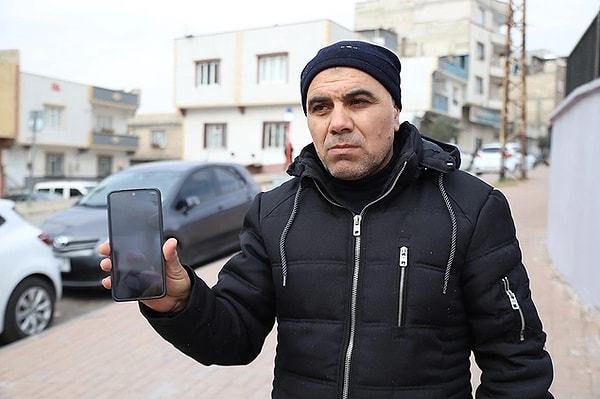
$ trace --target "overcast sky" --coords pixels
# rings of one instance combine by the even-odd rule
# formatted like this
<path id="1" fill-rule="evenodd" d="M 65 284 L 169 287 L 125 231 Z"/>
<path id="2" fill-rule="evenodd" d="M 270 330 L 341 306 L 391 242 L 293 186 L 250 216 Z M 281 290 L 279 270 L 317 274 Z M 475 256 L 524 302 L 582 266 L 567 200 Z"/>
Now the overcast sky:
<path id="1" fill-rule="evenodd" d="M 21 71 L 74 82 L 117 90 L 142 89 L 140 113 L 172 112 L 173 48 L 174 39 L 190 34 L 197 35 L 325 19 L 329 19 L 349 29 L 354 27 L 354 0 L 300 0 L 296 1 L 268 0 L 220 0 L 213 2 L 194 0 L 108 0 L 98 1 L 76 0 L 0 0 L 0 49 L 18 49 L 20 53 Z M 567 1 L 527 0 L 527 50 L 546 49 L 560 56 L 567 56 L 600 9 L 600 0 L 573 0 Z"/>

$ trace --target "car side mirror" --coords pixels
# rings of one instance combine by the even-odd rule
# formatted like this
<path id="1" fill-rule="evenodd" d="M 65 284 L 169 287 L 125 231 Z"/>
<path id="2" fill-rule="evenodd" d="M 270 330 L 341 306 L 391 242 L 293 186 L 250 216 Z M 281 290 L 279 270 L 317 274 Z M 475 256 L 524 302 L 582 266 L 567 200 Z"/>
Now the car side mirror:
<path id="1" fill-rule="evenodd" d="M 198 196 L 192 195 L 193 196 L 188 196 L 183 199 L 178 201 L 176 204 L 176 209 L 185 213 L 186 213 L 192 208 L 200 204 L 200 199 Z"/>

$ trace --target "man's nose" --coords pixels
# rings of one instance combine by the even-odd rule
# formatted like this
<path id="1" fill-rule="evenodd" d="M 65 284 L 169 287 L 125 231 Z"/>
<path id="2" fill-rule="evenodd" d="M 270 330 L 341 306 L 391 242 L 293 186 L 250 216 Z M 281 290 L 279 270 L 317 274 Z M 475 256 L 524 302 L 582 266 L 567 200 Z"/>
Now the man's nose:
<path id="1" fill-rule="evenodd" d="M 335 105 L 331 113 L 330 126 L 330 132 L 334 134 L 338 134 L 350 132 L 353 130 L 353 122 L 350 111 L 341 105 Z"/>

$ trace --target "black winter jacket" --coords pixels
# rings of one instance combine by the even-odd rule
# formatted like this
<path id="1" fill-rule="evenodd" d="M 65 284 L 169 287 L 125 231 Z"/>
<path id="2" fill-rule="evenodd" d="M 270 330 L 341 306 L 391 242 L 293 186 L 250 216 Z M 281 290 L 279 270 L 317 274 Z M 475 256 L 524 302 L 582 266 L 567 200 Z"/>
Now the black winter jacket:
<path id="1" fill-rule="evenodd" d="M 401 146 L 394 170 L 383 195 L 356 214 L 340 205 L 312 145 L 307 146 L 287 171 L 296 177 L 270 191 L 259 194 L 248 212 L 240 235 L 241 251 L 227 262 L 212 290 L 189 269 L 193 285 L 188 307 L 177 315 L 161 316 L 142 306 L 142 310 L 156 331 L 180 350 L 203 364 L 247 364 L 257 356 L 276 319 L 278 338 L 272 398 L 392 398 L 396 399 L 471 398 L 470 361 L 471 350 L 483 374 L 476 398 L 553 398 L 548 389 L 552 380 L 552 363 L 544 349 L 545 335 L 532 299 L 509 205 L 502 194 L 474 176 L 457 170 L 460 162 L 457 148 L 423 138 L 414 126 L 404 122 L 396 135 L 395 146 Z"/>

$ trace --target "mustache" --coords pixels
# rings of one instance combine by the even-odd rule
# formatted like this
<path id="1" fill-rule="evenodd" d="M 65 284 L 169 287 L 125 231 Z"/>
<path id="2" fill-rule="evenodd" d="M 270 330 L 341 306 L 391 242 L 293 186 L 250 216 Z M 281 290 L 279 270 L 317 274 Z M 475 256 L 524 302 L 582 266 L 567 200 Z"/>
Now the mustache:
<path id="1" fill-rule="evenodd" d="M 337 137 L 333 138 L 326 141 L 325 146 L 328 149 L 336 147 L 358 147 L 362 145 L 362 141 L 357 139 L 354 139 L 346 137 Z"/>

